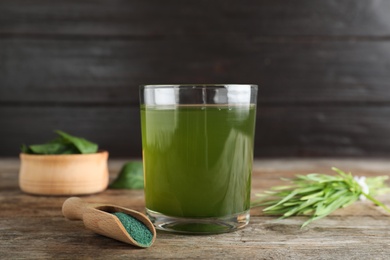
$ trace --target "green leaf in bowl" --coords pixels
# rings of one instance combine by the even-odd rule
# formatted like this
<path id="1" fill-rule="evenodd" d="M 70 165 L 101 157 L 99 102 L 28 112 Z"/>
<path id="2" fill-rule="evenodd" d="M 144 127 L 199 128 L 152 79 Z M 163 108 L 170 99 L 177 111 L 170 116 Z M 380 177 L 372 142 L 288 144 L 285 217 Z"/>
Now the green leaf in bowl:
<path id="1" fill-rule="evenodd" d="M 28 145 L 22 145 L 21 150 L 23 153 L 30 154 L 81 154 L 96 153 L 98 150 L 98 145 L 83 138 L 73 136 L 57 129 L 56 133 L 60 136 L 55 139 L 43 144 Z"/>
<path id="2" fill-rule="evenodd" d="M 60 143 L 48 143 L 44 144 L 30 145 L 29 148 L 34 154 L 63 154 L 67 151 L 73 151 L 75 150 L 72 146 Z M 77 149 L 76 152 L 77 154 Z"/>
<path id="3" fill-rule="evenodd" d="M 58 130 L 54 131 L 59 135 L 65 140 L 73 144 L 82 154 L 95 153 L 98 151 L 98 145 L 87 140 L 83 138 L 73 136 L 62 131 Z"/>

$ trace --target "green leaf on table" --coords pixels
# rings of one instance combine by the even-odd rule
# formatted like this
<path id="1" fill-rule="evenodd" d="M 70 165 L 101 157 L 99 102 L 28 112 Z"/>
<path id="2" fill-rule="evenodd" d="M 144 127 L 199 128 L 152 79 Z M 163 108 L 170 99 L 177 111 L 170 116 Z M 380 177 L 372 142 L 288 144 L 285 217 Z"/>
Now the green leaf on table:
<path id="1" fill-rule="evenodd" d="M 109 188 L 116 189 L 143 189 L 144 187 L 143 165 L 142 162 L 137 161 L 133 161 L 125 164 L 122 168 L 116 179 L 110 184 Z"/>

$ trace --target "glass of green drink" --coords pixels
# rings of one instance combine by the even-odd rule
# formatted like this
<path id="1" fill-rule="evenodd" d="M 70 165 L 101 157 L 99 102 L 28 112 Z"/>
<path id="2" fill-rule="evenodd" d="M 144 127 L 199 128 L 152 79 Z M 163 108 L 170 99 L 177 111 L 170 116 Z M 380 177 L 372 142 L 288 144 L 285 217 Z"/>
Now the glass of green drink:
<path id="1" fill-rule="evenodd" d="M 145 185 L 145 193 L 146 213 L 157 229 L 174 232 L 202 234 L 228 232 L 246 226 L 249 221 L 251 182 L 257 91 L 257 85 L 216 84 L 212 85 L 144 85 L 140 87 L 142 139 Z"/>

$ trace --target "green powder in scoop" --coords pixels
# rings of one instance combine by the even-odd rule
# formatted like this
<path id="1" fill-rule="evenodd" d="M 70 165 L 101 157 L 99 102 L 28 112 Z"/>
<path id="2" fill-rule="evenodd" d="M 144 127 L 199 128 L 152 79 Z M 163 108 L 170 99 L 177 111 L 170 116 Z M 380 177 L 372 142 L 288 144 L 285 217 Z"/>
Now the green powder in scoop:
<path id="1" fill-rule="evenodd" d="M 148 227 L 138 220 L 131 216 L 121 212 L 111 213 L 114 215 L 119 219 L 126 230 L 132 238 L 140 244 L 144 246 L 150 246 L 152 242 L 153 236 L 152 232 L 148 229 Z"/>

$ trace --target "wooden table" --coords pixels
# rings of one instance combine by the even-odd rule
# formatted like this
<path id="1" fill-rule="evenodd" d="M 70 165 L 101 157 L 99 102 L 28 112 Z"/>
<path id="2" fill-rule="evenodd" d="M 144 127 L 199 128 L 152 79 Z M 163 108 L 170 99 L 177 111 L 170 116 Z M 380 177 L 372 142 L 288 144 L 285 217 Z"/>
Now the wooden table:
<path id="1" fill-rule="evenodd" d="M 235 259 L 390 259 L 390 217 L 369 202 L 358 202 L 347 208 L 338 210 L 333 214 L 301 230 L 300 226 L 306 217 L 299 217 L 278 221 L 274 217 L 264 216 L 259 208 L 252 209 L 251 223 L 244 229 L 231 233 L 201 236 L 172 234 L 158 231 L 157 240 L 149 249 L 137 249 L 128 245 L 93 233 L 85 229 L 81 221 L 67 221 L 61 214 L 61 205 L 67 197 L 34 196 L 22 193 L 18 187 L 18 176 L 19 160 L 15 158 L 10 159 L 2 158 L 0 162 L 0 259 L 41 258 L 63 259 L 96 258 L 106 259 L 119 258 L 169 259 L 177 258 L 224 259 L 228 258 Z M 356 159 L 350 160 L 332 159 L 310 160 L 277 159 L 256 161 L 253 177 L 252 191 L 253 195 L 270 187 L 281 183 L 280 177 L 290 177 L 297 173 L 321 172 L 331 173 L 330 167 L 335 166 L 358 175 L 374 176 L 390 174 L 390 162 L 383 160 L 368 160 Z M 85 201 L 113 203 L 142 211 L 144 206 L 142 190 L 108 190 L 102 193 L 83 197 Z M 109 163 L 111 178 L 115 177 L 124 161 L 112 159 Z M 390 205 L 389 196 L 383 196 L 379 199 Z"/>

